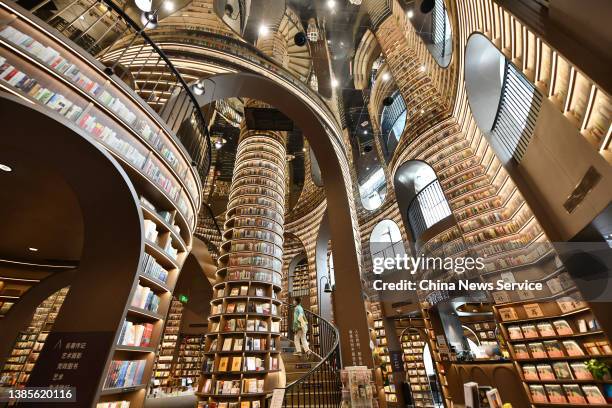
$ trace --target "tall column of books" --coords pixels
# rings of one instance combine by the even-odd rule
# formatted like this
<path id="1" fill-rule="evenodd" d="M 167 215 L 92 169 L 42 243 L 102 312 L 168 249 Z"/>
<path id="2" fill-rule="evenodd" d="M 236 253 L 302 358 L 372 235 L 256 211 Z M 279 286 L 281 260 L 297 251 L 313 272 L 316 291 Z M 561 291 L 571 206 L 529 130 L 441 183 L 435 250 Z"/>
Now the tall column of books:
<path id="1" fill-rule="evenodd" d="M 280 320 L 278 295 L 281 289 L 281 272 L 283 247 L 285 187 L 285 147 L 282 135 L 275 132 L 256 132 L 243 129 L 237 151 L 236 163 L 230 194 L 221 254 L 217 275 L 222 282 L 215 284 L 208 332 L 205 344 L 205 355 L 198 393 L 200 408 L 205 406 L 223 408 L 263 408 L 265 398 L 281 380 L 282 374 L 279 369 L 280 351 Z"/>

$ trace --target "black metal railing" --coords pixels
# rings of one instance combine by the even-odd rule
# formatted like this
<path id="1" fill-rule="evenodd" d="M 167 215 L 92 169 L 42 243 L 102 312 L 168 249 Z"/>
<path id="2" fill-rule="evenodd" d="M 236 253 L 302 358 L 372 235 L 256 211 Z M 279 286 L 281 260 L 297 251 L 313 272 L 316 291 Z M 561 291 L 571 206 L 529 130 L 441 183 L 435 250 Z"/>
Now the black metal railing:
<path id="1" fill-rule="evenodd" d="M 17 3 L 27 8 L 36 16 L 43 20 L 96 59 L 106 66 L 105 72 L 112 78 L 118 78 L 131 88 L 154 110 L 158 113 L 162 120 L 175 135 L 191 158 L 192 165 L 196 167 L 203 182 L 207 176 L 211 160 L 211 146 L 204 117 L 190 87 L 164 53 L 145 33 L 145 29 L 153 25 L 156 18 L 155 11 L 144 20 L 142 26 L 131 19 L 120 7 L 110 0 L 68 0 L 58 9 L 52 0 L 43 0 L 32 6 L 31 1 L 21 0 Z M 129 67 L 119 62 L 125 55 L 127 48 L 111 59 L 107 55 L 116 43 L 126 39 L 130 44 L 139 43 L 138 50 L 129 56 L 132 63 Z M 149 74 L 147 81 L 137 83 L 131 69 L 137 66 L 140 73 L 145 72 Z"/>
<path id="2" fill-rule="evenodd" d="M 437 0 L 435 4 L 432 14 L 431 50 L 434 57 L 440 65 L 445 66 L 449 63 L 447 61 L 450 55 L 452 45 L 449 39 L 450 31 L 449 22 L 446 8 L 443 0 Z"/>
<path id="3" fill-rule="evenodd" d="M 420 190 L 418 194 L 413 198 L 408 207 L 408 218 L 411 230 L 413 235 L 413 239 L 418 240 L 427 229 L 443 219 L 451 215 L 451 211 L 438 179 L 435 179 Z"/>
<path id="4" fill-rule="evenodd" d="M 220 247 L 223 241 L 222 235 L 222 231 L 209 204 L 205 202 L 202 202 L 194 235 L 205 243 L 214 261 L 216 261 L 220 254 Z"/>
<path id="5" fill-rule="evenodd" d="M 286 386 L 283 407 L 291 408 L 306 407 L 340 407 L 342 394 L 340 378 L 341 360 L 340 356 L 339 333 L 335 326 L 315 313 L 305 309 L 305 314 L 308 324 L 307 338 L 311 351 L 321 357 L 320 361 L 302 377 Z M 294 307 L 284 303 L 281 307 L 282 324 L 281 331 L 285 336 L 292 338 L 293 313 Z"/>
<path id="6" fill-rule="evenodd" d="M 542 102 L 542 95 L 535 87 L 513 64 L 506 60 L 503 84 L 499 105 L 492 129 L 492 137 L 499 142 L 500 148 L 504 150 L 505 154 L 519 162 L 521 161 L 534 134 L 537 118 Z"/>

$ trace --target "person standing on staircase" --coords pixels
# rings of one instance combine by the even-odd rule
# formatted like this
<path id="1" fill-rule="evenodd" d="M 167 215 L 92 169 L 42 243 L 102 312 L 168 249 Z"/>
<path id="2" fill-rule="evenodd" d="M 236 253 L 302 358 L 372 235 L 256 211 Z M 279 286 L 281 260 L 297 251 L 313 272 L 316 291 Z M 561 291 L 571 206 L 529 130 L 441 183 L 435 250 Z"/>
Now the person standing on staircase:
<path id="1" fill-rule="evenodd" d="M 293 329 L 294 333 L 294 340 L 296 352 L 293 354 L 299 355 L 306 354 L 306 355 L 310 354 L 309 344 L 307 340 L 306 335 L 308 328 L 308 322 L 305 315 L 303 308 L 301 305 L 301 298 L 297 297 L 294 300 Z"/>

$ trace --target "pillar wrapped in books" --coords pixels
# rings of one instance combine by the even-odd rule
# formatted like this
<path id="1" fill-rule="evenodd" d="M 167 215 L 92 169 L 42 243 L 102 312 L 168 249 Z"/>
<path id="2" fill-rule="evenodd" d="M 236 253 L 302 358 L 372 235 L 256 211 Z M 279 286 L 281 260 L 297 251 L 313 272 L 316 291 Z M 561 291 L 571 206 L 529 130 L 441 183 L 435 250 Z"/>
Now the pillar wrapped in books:
<path id="1" fill-rule="evenodd" d="M 284 377 L 280 369 L 280 323 L 278 294 L 280 290 L 283 246 L 285 189 L 285 151 L 284 138 L 279 132 L 247 130 L 243 127 L 237 152 L 236 165 L 230 191 L 227 218 L 217 273 L 220 282 L 215 285 L 208 333 L 205 346 L 206 355 L 199 387 L 200 407 L 214 402 L 218 406 L 239 406 L 243 408 L 263 408 L 265 396 L 275 387 L 284 385 Z"/>

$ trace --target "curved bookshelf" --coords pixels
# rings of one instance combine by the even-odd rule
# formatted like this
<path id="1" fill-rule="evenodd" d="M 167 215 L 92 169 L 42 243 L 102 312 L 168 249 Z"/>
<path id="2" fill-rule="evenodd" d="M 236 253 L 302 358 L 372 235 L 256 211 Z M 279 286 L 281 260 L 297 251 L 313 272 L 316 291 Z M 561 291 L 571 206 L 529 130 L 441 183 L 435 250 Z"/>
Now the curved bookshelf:
<path id="1" fill-rule="evenodd" d="M 182 265 L 191 248 L 191 241 L 201 200 L 201 180 L 187 148 L 178 140 L 176 130 L 115 75 L 108 75 L 104 65 L 55 29 L 15 4 L 0 2 L 0 18 L 4 21 L 0 28 L 0 89 L 46 109 L 49 116 L 61 117 L 63 123 L 88 135 L 115 158 L 124 169 L 140 198 L 144 244 L 139 270 L 112 349 L 107 371 L 100 380 L 97 397 L 99 404 L 125 400 L 137 406 L 143 402 L 146 387 L 152 374 L 157 347 L 160 342 L 172 296 Z"/>

